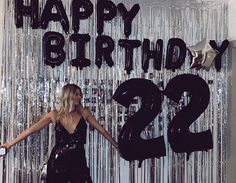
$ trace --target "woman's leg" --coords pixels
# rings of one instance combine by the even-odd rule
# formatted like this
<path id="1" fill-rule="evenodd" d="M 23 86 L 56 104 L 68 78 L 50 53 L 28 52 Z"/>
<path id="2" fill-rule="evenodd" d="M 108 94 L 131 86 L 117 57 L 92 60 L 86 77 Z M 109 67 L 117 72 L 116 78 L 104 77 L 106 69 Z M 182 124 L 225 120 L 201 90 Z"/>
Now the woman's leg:
<path id="1" fill-rule="evenodd" d="M 52 173 L 47 174 L 46 183 L 68 183 L 67 175 L 63 174 L 55 173 L 50 172 Z"/>
<path id="2" fill-rule="evenodd" d="M 55 172 L 57 171 L 55 169 L 52 165 L 52 163 L 50 159 L 49 160 L 47 166 L 47 170 L 46 183 L 68 183 L 68 175 L 64 173 Z"/>
<path id="3" fill-rule="evenodd" d="M 90 176 L 89 170 L 90 169 L 86 167 L 84 171 L 82 173 L 80 172 L 74 172 L 69 175 L 70 182 L 73 183 L 92 183 L 92 180 Z"/>

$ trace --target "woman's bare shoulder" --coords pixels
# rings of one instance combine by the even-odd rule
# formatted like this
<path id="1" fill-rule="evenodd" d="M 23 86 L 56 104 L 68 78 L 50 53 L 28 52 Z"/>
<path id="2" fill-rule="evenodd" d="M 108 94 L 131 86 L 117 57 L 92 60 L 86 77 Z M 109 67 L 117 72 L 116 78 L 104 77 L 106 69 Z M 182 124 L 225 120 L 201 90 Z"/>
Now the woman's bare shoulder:
<path id="1" fill-rule="evenodd" d="M 48 118 L 49 116 L 51 120 L 54 124 L 57 120 L 57 118 L 58 112 L 55 110 L 50 111 L 47 115 L 48 115 Z"/>
<path id="2" fill-rule="evenodd" d="M 87 107 L 81 107 L 80 110 L 80 112 L 85 119 L 89 118 L 87 117 L 91 115 L 91 112 L 89 108 Z"/>

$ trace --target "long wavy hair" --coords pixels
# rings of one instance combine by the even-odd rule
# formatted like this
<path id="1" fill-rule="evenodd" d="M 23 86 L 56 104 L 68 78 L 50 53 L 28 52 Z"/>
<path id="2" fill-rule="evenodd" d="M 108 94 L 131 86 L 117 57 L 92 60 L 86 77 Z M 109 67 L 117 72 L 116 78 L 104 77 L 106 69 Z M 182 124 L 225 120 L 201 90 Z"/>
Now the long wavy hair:
<path id="1" fill-rule="evenodd" d="M 76 107 L 80 107 L 81 105 L 80 103 L 79 106 L 76 106 L 74 101 L 74 97 L 77 90 L 79 90 L 81 94 L 81 98 L 82 97 L 82 93 L 81 89 L 78 85 L 74 84 L 67 84 L 63 86 L 60 96 L 59 100 L 58 113 L 58 118 L 62 117 L 64 115 L 66 116 L 70 114 L 75 108 Z"/>

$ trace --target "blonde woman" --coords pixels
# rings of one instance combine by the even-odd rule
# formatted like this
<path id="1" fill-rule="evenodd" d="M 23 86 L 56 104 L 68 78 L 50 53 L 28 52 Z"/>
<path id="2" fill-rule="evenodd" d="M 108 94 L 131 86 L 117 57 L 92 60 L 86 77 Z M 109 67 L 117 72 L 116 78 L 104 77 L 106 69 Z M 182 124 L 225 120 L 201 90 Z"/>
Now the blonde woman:
<path id="1" fill-rule="evenodd" d="M 51 123 L 55 123 L 55 130 L 56 142 L 54 147 L 50 155 L 47 166 L 47 183 L 77 183 L 92 182 L 89 174 L 89 170 L 86 163 L 85 153 L 84 149 L 84 145 L 86 142 L 86 130 L 87 128 L 86 121 L 90 124 L 102 134 L 114 147 L 118 149 L 118 144 L 111 136 L 98 122 L 92 114 L 89 109 L 85 108 L 81 105 L 82 93 L 80 87 L 74 84 L 66 84 L 62 89 L 60 100 L 59 108 L 55 110 L 48 113 L 36 123 L 31 127 L 27 129 L 10 142 L 0 146 L 9 149 L 17 143 L 24 139 L 30 135 L 40 130 L 46 126 Z"/>

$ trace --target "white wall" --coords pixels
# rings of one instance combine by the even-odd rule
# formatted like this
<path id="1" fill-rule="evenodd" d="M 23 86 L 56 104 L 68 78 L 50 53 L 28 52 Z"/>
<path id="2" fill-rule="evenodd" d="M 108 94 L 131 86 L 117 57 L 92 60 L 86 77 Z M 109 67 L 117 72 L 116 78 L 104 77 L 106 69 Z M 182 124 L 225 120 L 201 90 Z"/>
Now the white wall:
<path id="1" fill-rule="evenodd" d="M 4 1 L 2 0 L 0 0 L 0 74 L 1 72 L 1 70 L 2 66 L 1 68 L 2 58 L 2 36 L 3 38 L 2 34 L 3 30 L 2 31 L 3 27 L 3 15 Z M 0 158 L 0 169 L 4 168 L 3 167 L 3 158 Z M 2 180 L 3 175 L 2 177 L 3 171 L 0 171 L 0 182 L 4 182 Z M 1 78 L 0 79 L 0 92 L 1 90 L 1 86 L 2 78 Z M 1 102 L 1 94 L 0 96 L 0 104 Z M 0 140 L 2 139 L 1 135 L 0 137 Z M 3 143 L 0 141 L 0 145 L 1 144 Z M 1 73 L 0 75 L 0 77 L 1 77 Z"/>
<path id="2" fill-rule="evenodd" d="M 0 35 L 1 33 L 0 40 L 0 72 L 1 74 L 1 70 L 2 66 L 1 68 L 2 58 L 2 41 L 3 37 L 2 35 L 3 29 L 2 31 L 3 27 L 3 16 L 4 2 L 3 0 L 0 0 Z M 0 89 L 1 91 L 1 86 L 2 78 L 0 78 Z M 0 96 L 0 103 L 1 101 L 1 94 Z"/>
<path id="3" fill-rule="evenodd" d="M 236 40 L 236 0 L 229 0 L 229 40 Z"/>
<path id="4" fill-rule="evenodd" d="M 228 142 L 227 153 L 228 157 L 227 162 L 227 183 L 236 183 L 236 175 L 235 171 L 236 167 L 236 119 L 236 62 L 235 64 L 236 58 L 236 0 L 229 0 L 229 35 L 228 39 L 230 40 L 230 45 L 229 50 L 230 48 L 230 54 L 232 57 L 231 62 L 229 68 L 229 84 L 230 90 L 229 88 L 230 93 L 229 98 L 229 108 L 230 112 L 229 117 L 228 134 L 227 132 L 228 138 Z"/>
<path id="5" fill-rule="evenodd" d="M 228 130 L 228 143 L 227 152 L 228 156 L 227 163 L 227 183 L 236 183 L 236 172 L 235 174 L 236 166 L 236 0 L 229 0 L 229 35 L 228 39 L 229 39 L 231 43 L 229 48 L 231 52 L 232 58 L 232 64 L 228 64 L 230 65 L 229 69 L 230 99 L 229 103 L 230 115 Z M 2 18 L 3 16 L 4 0 L 0 0 L 0 33 L 2 33 L 3 25 L 3 20 Z M 0 36 L 0 66 L 2 62 L 2 36 Z M 0 159 L 0 169 L 2 166 L 2 159 Z M 2 78 L 0 78 L 0 90 L 1 88 L 1 84 Z M 2 182 L 1 178 L 2 176 L 0 175 L 0 182 Z M 0 68 L 0 73 L 1 71 L 1 66 Z M 1 102 L 1 97 L 0 100 Z M 1 174 L 2 170 L 0 173 Z"/>
<path id="6" fill-rule="evenodd" d="M 229 74 L 229 85 L 230 89 L 229 104 L 229 110 L 230 110 L 228 127 L 228 131 L 227 136 L 228 134 L 228 139 L 227 146 L 228 144 L 227 151 L 227 177 L 227 183 L 236 183 L 236 172 L 235 174 L 236 166 L 236 62 L 235 64 L 236 58 L 236 41 L 231 41 L 230 45 L 230 49 L 232 56 L 232 62 Z"/>

